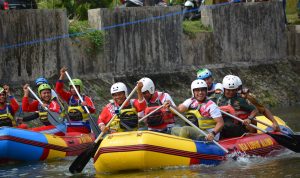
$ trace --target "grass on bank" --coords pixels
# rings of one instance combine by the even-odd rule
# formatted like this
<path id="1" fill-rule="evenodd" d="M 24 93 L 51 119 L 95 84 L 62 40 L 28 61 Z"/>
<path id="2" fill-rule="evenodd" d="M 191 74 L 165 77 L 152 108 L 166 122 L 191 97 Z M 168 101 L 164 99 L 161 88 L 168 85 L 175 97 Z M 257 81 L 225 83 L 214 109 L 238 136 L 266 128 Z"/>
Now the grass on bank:
<path id="1" fill-rule="evenodd" d="M 204 26 L 200 20 L 197 20 L 193 21 L 183 21 L 183 33 L 187 35 L 191 38 L 194 38 L 195 37 L 197 33 L 202 32 L 212 32 L 212 29 L 209 27 Z"/>
<path id="2" fill-rule="evenodd" d="M 288 23 L 293 24 L 300 24 L 300 20 L 298 16 L 298 11 L 300 11 L 300 9 L 297 9 L 297 6 L 298 0 L 287 0 L 286 11 Z"/>
<path id="3" fill-rule="evenodd" d="M 99 30 L 95 30 L 91 28 L 86 20 L 84 21 L 74 20 L 70 22 L 69 27 L 69 33 L 70 35 L 79 33 L 78 34 L 78 38 L 86 39 L 87 40 L 92 44 L 92 48 L 88 48 L 89 52 L 96 52 L 101 50 L 104 44 L 104 35 L 105 35 L 104 31 Z M 76 38 L 76 35 L 75 36 Z"/>

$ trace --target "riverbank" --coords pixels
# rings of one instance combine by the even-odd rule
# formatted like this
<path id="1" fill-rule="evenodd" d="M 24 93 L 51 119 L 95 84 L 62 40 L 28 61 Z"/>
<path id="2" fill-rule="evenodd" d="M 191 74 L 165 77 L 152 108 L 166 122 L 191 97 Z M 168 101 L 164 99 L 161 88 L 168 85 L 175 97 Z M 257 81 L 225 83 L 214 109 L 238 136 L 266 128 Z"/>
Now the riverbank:
<path id="1" fill-rule="evenodd" d="M 170 93 L 176 103 L 179 104 L 187 98 L 191 97 L 190 84 L 196 77 L 196 72 L 199 67 L 208 67 L 213 73 L 216 82 L 222 82 L 223 76 L 230 74 L 238 75 L 243 81 L 244 86 L 249 88 L 257 97 L 261 102 L 270 107 L 279 106 L 289 106 L 300 102 L 300 91 L 297 89 L 300 88 L 300 59 L 291 59 L 289 60 L 283 60 L 275 63 L 255 64 L 249 65 L 248 63 L 222 64 L 218 64 L 202 66 L 196 66 L 183 69 L 185 70 L 176 71 L 169 73 L 149 74 L 144 76 L 150 77 L 155 83 L 157 89 L 163 91 Z M 92 80 L 87 82 L 90 87 L 90 95 L 95 98 L 95 102 L 98 108 L 103 107 L 111 98 L 110 93 L 110 85 L 113 83 L 101 80 Z M 135 82 L 145 75 L 128 75 L 112 77 L 112 81 L 121 81 L 125 83 L 132 89 Z"/>
<path id="2" fill-rule="evenodd" d="M 133 88 L 136 81 L 145 76 L 150 77 L 155 83 L 157 90 L 168 92 L 173 98 L 176 104 L 179 104 L 187 98 L 191 97 L 190 84 L 196 77 L 197 68 L 204 67 L 210 68 L 213 73 L 216 82 L 221 82 L 223 77 L 228 74 L 238 75 L 242 79 L 244 86 L 249 88 L 264 104 L 270 107 L 281 106 L 290 106 L 300 102 L 300 81 L 300 59 L 286 59 L 277 62 L 258 64 L 252 63 L 250 66 L 249 63 L 219 64 L 200 66 L 186 66 L 177 71 L 166 73 L 157 73 L 142 75 L 143 74 L 131 75 L 120 75 L 101 77 L 103 78 L 88 80 L 90 79 L 83 80 L 84 86 L 84 93 L 92 97 L 96 106 L 97 114 L 98 115 L 104 105 L 108 103 L 111 98 L 110 91 L 110 86 L 115 82 L 123 82 L 127 85 L 129 89 Z M 21 103 L 22 93 L 21 85 L 13 85 L 13 92 L 16 96 L 17 100 Z M 50 78 L 50 83 L 54 85 L 56 81 Z M 66 85 L 68 85 L 68 81 L 65 81 Z"/>

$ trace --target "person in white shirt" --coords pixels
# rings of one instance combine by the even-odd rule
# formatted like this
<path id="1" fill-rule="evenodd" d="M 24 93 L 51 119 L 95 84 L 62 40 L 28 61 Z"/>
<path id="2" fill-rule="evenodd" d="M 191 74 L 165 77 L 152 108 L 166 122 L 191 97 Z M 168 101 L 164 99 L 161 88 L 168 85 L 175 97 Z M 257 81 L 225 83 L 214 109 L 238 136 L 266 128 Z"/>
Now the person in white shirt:
<path id="1" fill-rule="evenodd" d="M 220 110 L 216 104 L 212 101 L 207 99 L 207 86 L 206 81 L 199 79 L 193 81 L 191 85 L 192 97 L 186 100 L 176 108 L 181 113 L 185 112 L 189 120 L 201 129 L 208 133 L 207 137 L 205 139 L 210 141 L 214 139 L 219 141 L 220 132 L 224 124 L 222 116 Z M 187 138 L 190 138 L 194 140 L 203 140 L 203 135 L 196 129 L 190 126 L 185 126 L 181 127 L 173 127 L 171 134 Z"/>

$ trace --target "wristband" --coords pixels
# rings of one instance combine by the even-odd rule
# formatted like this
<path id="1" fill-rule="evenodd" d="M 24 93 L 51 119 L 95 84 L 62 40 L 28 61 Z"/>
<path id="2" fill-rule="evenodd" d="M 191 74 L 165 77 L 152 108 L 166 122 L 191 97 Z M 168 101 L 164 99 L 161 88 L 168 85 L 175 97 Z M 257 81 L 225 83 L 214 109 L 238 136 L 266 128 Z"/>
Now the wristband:
<path id="1" fill-rule="evenodd" d="M 100 128 L 102 124 L 103 125 L 105 126 L 105 124 L 101 122 L 101 123 L 98 124 L 98 125 Z"/>
<path id="2" fill-rule="evenodd" d="M 217 133 L 214 131 L 211 132 L 215 137 Z"/>
<path id="3" fill-rule="evenodd" d="M 247 119 L 251 120 L 251 122 L 254 118 L 255 117 L 250 117 L 250 115 Z"/>

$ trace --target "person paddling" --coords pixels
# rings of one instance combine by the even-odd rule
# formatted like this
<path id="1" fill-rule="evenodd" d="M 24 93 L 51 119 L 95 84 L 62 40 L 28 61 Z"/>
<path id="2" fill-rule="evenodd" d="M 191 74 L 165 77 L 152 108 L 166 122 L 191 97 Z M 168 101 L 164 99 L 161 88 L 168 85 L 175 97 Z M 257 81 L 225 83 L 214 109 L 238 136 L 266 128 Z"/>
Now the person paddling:
<path id="1" fill-rule="evenodd" d="M 191 87 L 192 97 L 186 100 L 175 109 L 182 113 L 186 112 L 187 118 L 195 125 L 201 129 L 208 133 L 205 139 L 211 141 L 214 139 L 219 141 L 220 132 L 224 125 L 222 115 L 218 107 L 213 101 L 208 99 L 207 95 L 207 91 L 208 87 L 204 80 L 197 79 L 192 82 Z M 202 140 L 203 136 L 198 130 L 190 126 L 185 126 L 181 127 L 173 127 L 171 134 L 187 138 L 190 138 L 194 140 Z"/>
<path id="2" fill-rule="evenodd" d="M 60 96 L 62 99 L 68 103 L 68 108 L 67 113 L 69 118 L 71 122 L 71 126 L 69 126 L 67 131 L 70 132 L 75 132 L 73 131 L 84 133 L 89 133 L 91 130 L 88 122 L 89 118 L 89 114 L 87 112 L 84 107 L 85 105 L 88 108 L 90 113 L 95 113 L 96 111 L 95 107 L 91 98 L 83 94 L 83 84 L 81 80 L 79 79 L 74 79 L 72 80 L 79 93 L 82 97 L 83 98 L 83 102 L 81 102 L 76 92 L 71 83 L 70 81 L 69 86 L 69 91 L 64 90 L 64 85 L 63 80 L 67 69 L 68 68 L 64 67 L 60 69 L 60 75 L 59 79 L 56 83 L 56 91 Z"/>
<path id="3" fill-rule="evenodd" d="M 56 130 L 56 126 L 52 125 L 48 119 L 48 112 L 43 108 L 46 107 L 51 111 L 60 114 L 62 114 L 62 109 L 59 104 L 56 98 L 52 97 L 51 92 L 51 88 L 49 84 L 41 84 L 38 88 L 38 94 L 40 98 L 43 103 L 43 105 L 40 104 L 38 100 L 34 100 L 31 102 L 29 102 L 29 84 L 26 84 L 23 86 L 24 96 L 22 100 L 22 110 L 25 112 L 34 112 L 38 111 L 39 117 L 38 117 L 44 126 L 33 128 L 30 130 L 46 133 L 58 135 L 64 135 L 64 133 L 63 133 L 57 129 Z M 30 121 L 28 120 L 24 120 L 23 118 L 23 121 Z"/>
<path id="4" fill-rule="evenodd" d="M 110 133 L 129 131 L 136 130 L 138 129 L 138 117 L 137 113 L 141 111 L 146 107 L 146 103 L 142 95 L 141 89 L 143 88 L 142 82 L 138 82 L 137 87 L 138 99 L 130 99 L 128 103 L 125 104 L 123 108 L 119 110 L 120 107 L 125 101 L 128 96 L 128 90 L 125 84 L 121 82 L 117 82 L 111 86 L 110 92 L 112 96 L 113 100 L 111 101 L 103 108 L 101 113 L 98 118 L 98 125 L 102 132 L 105 132 L 109 130 Z M 111 120 L 114 114 L 117 114 L 117 118 L 111 123 L 109 128 L 106 128 L 106 124 Z"/>
<path id="5" fill-rule="evenodd" d="M 27 126 L 26 125 L 18 126 L 16 121 L 14 118 L 15 114 L 18 110 L 19 108 L 19 104 L 11 93 L 8 85 L 4 85 L 2 89 L 2 87 L 0 87 L 0 128 L 1 126 L 16 127 L 23 128 L 27 128 Z M 7 96 L 9 99 L 9 103 L 7 103 Z"/>
<path id="6" fill-rule="evenodd" d="M 237 81 L 233 75 L 228 75 L 223 78 L 224 95 L 223 93 L 219 98 L 214 98 L 214 100 L 219 107 L 226 112 L 228 109 L 228 107 L 232 108 L 233 106 L 233 109 L 232 109 L 236 116 L 244 120 L 243 124 L 240 124 L 242 123 L 236 121 L 229 117 L 224 117 L 224 122 L 225 124 L 223 129 L 221 133 L 222 138 L 238 137 L 239 136 L 243 135 L 245 133 L 250 132 L 255 133 L 256 131 L 257 130 L 247 126 L 251 123 L 256 125 L 256 122 L 252 120 L 256 115 L 258 112 L 254 105 L 249 104 L 246 100 L 237 94 L 238 89 L 238 85 Z"/>
<path id="7" fill-rule="evenodd" d="M 64 105 L 63 105 L 61 100 L 60 99 L 57 95 L 55 91 L 51 87 L 51 96 L 56 99 L 56 100 L 59 104 L 61 109 L 62 109 L 62 113 L 61 116 L 63 117 L 67 116 L 65 114 L 65 110 Z M 39 118 L 39 116 L 38 112 L 36 113 L 32 113 L 34 114 L 24 116 L 21 120 L 20 118 L 19 121 L 28 121 L 33 120 Z M 35 81 L 36 86 L 37 90 L 39 86 L 43 84 L 48 84 L 50 85 L 47 79 L 43 77 L 38 77 Z"/>
<path id="8" fill-rule="evenodd" d="M 155 86 L 153 82 L 150 78 L 145 77 L 139 80 L 142 82 L 143 86 L 141 91 L 147 103 L 147 107 L 145 109 L 140 115 L 141 116 L 146 115 L 160 106 L 167 102 L 170 104 L 168 105 L 176 106 L 173 100 L 169 94 L 164 92 L 160 92 L 155 90 Z M 171 129 L 175 124 L 175 120 L 174 115 L 168 108 L 163 108 L 148 117 L 147 116 L 146 123 L 148 127 L 148 130 L 165 133 L 170 133 Z"/>
<path id="9" fill-rule="evenodd" d="M 38 77 L 35 81 L 36 86 L 37 88 L 42 84 L 49 84 L 50 85 L 47 79 L 43 77 Z M 51 96 L 53 97 L 57 97 L 57 96 L 56 92 L 52 89 L 51 90 Z"/>
<path id="10" fill-rule="evenodd" d="M 248 88 L 243 88 L 241 79 L 237 76 L 236 75 L 236 79 L 238 84 L 238 91 L 240 94 L 240 96 L 246 99 L 252 104 L 256 107 L 260 114 L 262 114 L 268 119 L 272 122 L 272 127 L 274 131 L 280 131 L 280 128 L 278 122 L 275 120 L 273 115 L 269 109 L 265 107 L 262 103 L 259 102 L 256 98 L 250 91 Z"/>

